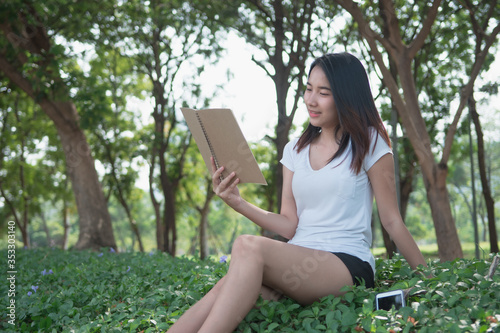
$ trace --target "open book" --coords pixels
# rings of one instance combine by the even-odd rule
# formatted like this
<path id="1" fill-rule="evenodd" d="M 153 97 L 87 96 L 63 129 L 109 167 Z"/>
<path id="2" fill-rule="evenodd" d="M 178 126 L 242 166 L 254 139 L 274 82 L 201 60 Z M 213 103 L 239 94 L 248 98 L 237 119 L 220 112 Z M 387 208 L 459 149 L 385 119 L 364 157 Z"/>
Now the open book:
<path id="1" fill-rule="evenodd" d="M 211 174 L 211 161 L 210 157 L 213 156 L 217 168 L 224 166 L 222 177 L 225 177 L 234 171 L 236 173 L 236 177 L 240 179 L 240 183 L 254 183 L 268 185 L 246 141 L 233 113 L 230 109 L 209 109 L 197 110 L 186 108 L 181 108 L 181 110 L 209 171 Z"/>

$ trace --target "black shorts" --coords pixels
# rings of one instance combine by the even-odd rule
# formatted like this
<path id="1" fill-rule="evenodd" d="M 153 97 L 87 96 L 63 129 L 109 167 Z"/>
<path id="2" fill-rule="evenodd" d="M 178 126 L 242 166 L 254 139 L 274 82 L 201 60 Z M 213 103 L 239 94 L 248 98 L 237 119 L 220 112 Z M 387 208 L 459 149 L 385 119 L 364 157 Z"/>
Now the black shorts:
<path id="1" fill-rule="evenodd" d="M 363 261 L 359 258 L 345 253 L 339 252 L 331 252 L 335 255 L 345 264 L 349 271 L 352 277 L 354 284 L 358 286 L 362 284 L 362 281 L 364 281 L 367 288 L 374 288 L 374 273 L 369 262 Z"/>

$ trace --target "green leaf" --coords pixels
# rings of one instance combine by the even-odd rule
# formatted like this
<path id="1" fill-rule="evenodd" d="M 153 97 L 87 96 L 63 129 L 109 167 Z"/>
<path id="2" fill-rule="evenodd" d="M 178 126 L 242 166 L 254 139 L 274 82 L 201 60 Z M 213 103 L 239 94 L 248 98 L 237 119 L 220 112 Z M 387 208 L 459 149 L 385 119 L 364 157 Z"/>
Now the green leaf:
<path id="1" fill-rule="evenodd" d="M 267 328 L 267 332 L 271 332 L 272 331 L 280 326 L 278 323 L 271 323 Z"/>
<path id="2" fill-rule="evenodd" d="M 343 313 L 342 320 L 341 322 L 343 326 L 351 326 L 357 323 L 357 315 L 353 312 L 346 312 L 348 313 Z"/>

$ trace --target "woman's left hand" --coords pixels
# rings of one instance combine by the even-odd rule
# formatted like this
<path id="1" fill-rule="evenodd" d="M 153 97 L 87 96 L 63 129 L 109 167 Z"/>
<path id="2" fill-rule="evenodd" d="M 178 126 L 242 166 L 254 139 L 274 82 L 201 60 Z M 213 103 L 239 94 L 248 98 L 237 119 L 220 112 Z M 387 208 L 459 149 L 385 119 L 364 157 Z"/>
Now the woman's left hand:
<path id="1" fill-rule="evenodd" d="M 234 171 L 222 180 L 221 178 L 224 168 L 223 166 L 218 169 L 216 169 L 215 163 L 213 157 L 211 158 L 212 164 L 212 179 L 213 189 L 216 195 L 220 197 L 224 202 L 234 209 L 235 209 L 240 205 L 243 200 L 240 195 L 237 185 L 239 184 L 239 178 L 236 178 Z"/>

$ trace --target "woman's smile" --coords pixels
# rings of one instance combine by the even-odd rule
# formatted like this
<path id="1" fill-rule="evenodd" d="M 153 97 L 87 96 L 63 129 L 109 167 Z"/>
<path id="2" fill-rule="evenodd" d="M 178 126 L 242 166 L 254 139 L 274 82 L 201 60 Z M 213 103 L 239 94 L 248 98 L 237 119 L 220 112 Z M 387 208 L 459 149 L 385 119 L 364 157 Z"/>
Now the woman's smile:
<path id="1" fill-rule="evenodd" d="M 322 114 L 319 112 L 311 110 L 308 110 L 309 114 L 310 117 L 313 118 L 318 117 Z"/>

